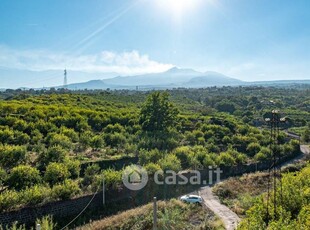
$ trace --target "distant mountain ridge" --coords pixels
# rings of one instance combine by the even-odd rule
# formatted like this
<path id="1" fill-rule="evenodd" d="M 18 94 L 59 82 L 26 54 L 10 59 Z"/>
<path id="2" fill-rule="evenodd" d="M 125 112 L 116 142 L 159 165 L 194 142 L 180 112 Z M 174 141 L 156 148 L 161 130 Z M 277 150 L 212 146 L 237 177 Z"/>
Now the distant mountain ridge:
<path id="1" fill-rule="evenodd" d="M 206 87 L 213 86 L 236 85 L 241 84 L 244 82 L 237 79 L 229 77 L 219 73 L 215 72 L 207 72 L 203 73 L 190 69 L 183 69 L 175 67 L 161 73 L 155 73 L 139 75 L 131 76 L 120 76 L 108 79 L 85 82 L 86 83 L 71 84 L 67 86 L 70 89 L 105 89 L 109 88 L 114 89 L 132 89 L 137 87 L 152 88 L 164 88 L 187 87 Z"/>
<path id="2" fill-rule="evenodd" d="M 285 80 L 263 81 L 247 82 L 236 79 L 217 72 L 207 71 L 209 72 L 201 72 L 191 69 L 173 67 L 165 72 L 145 74 L 130 76 L 121 76 L 116 73 L 92 73 L 76 71 L 69 71 L 69 80 L 78 82 L 67 85 L 67 88 L 71 90 L 82 90 L 87 89 L 92 90 L 119 89 L 144 89 L 142 90 L 157 89 L 186 88 L 203 88 L 215 86 L 261 86 L 288 87 L 295 85 L 310 84 L 310 80 Z M 5 68 L 0 66 L 0 77 L 2 85 L 0 90 L 3 91 L 6 89 L 5 85 L 16 84 L 16 82 L 20 82 L 19 89 L 27 89 L 34 88 L 36 89 L 63 88 L 64 86 L 58 83 L 63 81 L 63 70 L 32 71 L 27 70 L 16 70 Z M 31 87 L 26 87 L 32 83 L 43 86 Z M 53 82 L 57 82 L 58 86 L 48 81 L 51 78 Z"/>

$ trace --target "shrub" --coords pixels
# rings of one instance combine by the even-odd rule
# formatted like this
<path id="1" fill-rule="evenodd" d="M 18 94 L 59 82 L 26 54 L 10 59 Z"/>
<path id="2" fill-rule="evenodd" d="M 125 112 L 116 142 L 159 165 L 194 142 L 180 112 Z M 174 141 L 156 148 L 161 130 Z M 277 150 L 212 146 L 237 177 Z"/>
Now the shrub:
<path id="1" fill-rule="evenodd" d="M 181 169 L 181 163 L 179 159 L 173 154 L 166 155 L 163 159 L 159 160 L 158 164 L 159 164 L 163 171 L 172 170 L 176 172 L 180 171 Z"/>
<path id="2" fill-rule="evenodd" d="M 25 161 L 26 157 L 26 148 L 22 146 L 10 146 L 6 145 L 2 146 L 0 144 L 0 164 L 2 167 L 9 168 L 16 166 L 20 164 Z"/>
<path id="3" fill-rule="evenodd" d="M 19 190 L 23 189 L 27 187 L 30 187 L 40 182 L 41 179 L 39 171 L 37 169 L 27 165 L 21 165 L 12 169 L 9 175 L 7 182 L 10 188 L 15 188 L 13 189 Z"/>
<path id="4" fill-rule="evenodd" d="M 67 166 L 70 176 L 71 179 L 75 179 L 79 177 L 80 173 L 80 161 L 76 160 L 67 160 L 65 163 L 66 167 Z"/>
<path id="5" fill-rule="evenodd" d="M 236 164 L 234 163 L 236 163 L 234 158 L 228 153 L 226 152 L 224 152 L 220 154 L 218 158 L 218 164 L 224 166 L 232 166 Z"/>
<path id="6" fill-rule="evenodd" d="M 62 163 L 51 163 L 47 166 L 46 171 L 44 177 L 45 181 L 53 185 L 57 183 L 61 182 L 68 178 L 70 175 L 69 171 L 66 165 Z"/>
<path id="7" fill-rule="evenodd" d="M 36 224 L 40 224 L 41 228 L 41 229 L 46 230 L 55 230 L 57 226 L 58 225 L 53 222 L 53 218 L 50 216 L 46 216 L 41 219 L 37 219 L 36 221 Z"/>
<path id="8" fill-rule="evenodd" d="M 258 144 L 260 143 L 257 143 L 253 142 L 255 143 L 250 143 L 247 147 L 246 152 L 247 150 L 247 155 L 252 156 L 253 156 L 259 152 L 261 148 L 262 147 Z"/>
<path id="9" fill-rule="evenodd" d="M 74 181 L 68 179 L 67 181 L 66 179 L 63 183 L 55 185 L 52 189 L 52 195 L 55 199 L 59 198 L 63 200 L 69 199 L 78 194 L 80 191 L 78 183 Z"/>
<path id="10" fill-rule="evenodd" d="M 203 161 L 203 165 L 206 169 L 207 168 L 210 166 L 215 166 L 215 163 L 212 158 L 209 154 L 206 154 L 204 159 Z"/>
<path id="11" fill-rule="evenodd" d="M 113 169 L 107 169 L 109 170 L 104 170 L 102 173 L 105 185 L 108 188 L 112 187 L 113 188 L 117 188 L 122 182 L 122 171 L 117 171 Z"/>
<path id="12" fill-rule="evenodd" d="M 35 185 L 34 187 L 28 188 L 23 191 L 22 192 L 21 196 L 22 196 L 23 203 L 27 204 L 28 205 L 36 205 L 41 203 L 50 198 L 51 193 L 51 189 L 49 187 L 40 185 Z"/>
<path id="13" fill-rule="evenodd" d="M 262 147 L 260 151 L 256 154 L 254 158 L 258 161 L 265 161 L 269 159 L 270 159 L 271 155 L 271 153 L 270 149 L 269 149 L 266 147 Z"/>
<path id="14" fill-rule="evenodd" d="M 72 145 L 72 143 L 70 139 L 66 136 L 63 134 L 52 134 L 49 138 L 48 136 L 49 142 L 49 146 L 53 146 L 58 145 L 65 149 L 71 149 Z"/>
<path id="15" fill-rule="evenodd" d="M 90 144 L 93 149 L 99 149 L 103 147 L 104 146 L 104 142 L 102 137 L 99 135 L 94 136 L 91 140 L 91 143 Z"/>
<path id="16" fill-rule="evenodd" d="M 95 178 L 95 176 L 101 175 L 100 174 L 100 167 L 96 164 L 91 164 L 93 165 L 89 165 L 86 169 L 84 175 L 83 182 L 82 182 L 84 186 L 88 186 L 88 185 L 92 184 Z"/>
<path id="17" fill-rule="evenodd" d="M 8 176 L 6 172 L 3 168 L 0 167 L 0 189 L 2 187 L 4 182 L 7 180 L 7 176 Z"/>
<path id="18" fill-rule="evenodd" d="M 157 149 L 154 149 L 149 151 L 145 150 L 141 150 L 139 153 L 139 162 L 141 165 L 145 165 L 145 164 L 153 162 L 154 163 L 158 162 L 163 156 L 163 152 L 162 152 Z"/>
<path id="19" fill-rule="evenodd" d="M 161 165 L 159 165 L 155 163 L 149 163 L 143 167 L 145 168 L 145 169 L 149 175 L 153 175 L 156 173 L 154 172 L 160 171 L 162 170 L 160 166 Z"/>
<path id="20" fill-rule="evenodd" d="M 20 200 L 19 195 L 18 197 L 18 192 L 17 192 L 13 190 L 8 190 L 1 193 L 0 194 L 0 212 L 4 211 L 8 211 L 9 209 L 13 208 L 17 205 L 19 204 Z"/>
<path id="21" fill-rule="evenodd" d="M 58 146 L 53 146 L 49 148 L 45 153 L 45 151 L 40 154 L 39 159 L 39 163 L 41 168 L 45 169 L 48 164 L 53 162 L 57 162 L 59 163 L 64 162 L 67 157 L 68 157 L 68 153 L 62 147 L 57 145 Z"/>

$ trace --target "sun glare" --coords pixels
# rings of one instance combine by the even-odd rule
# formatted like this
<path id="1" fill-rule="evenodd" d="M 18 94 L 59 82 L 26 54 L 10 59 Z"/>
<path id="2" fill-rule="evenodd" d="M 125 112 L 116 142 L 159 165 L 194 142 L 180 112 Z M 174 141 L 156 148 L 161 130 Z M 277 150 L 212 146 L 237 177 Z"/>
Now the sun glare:
<path id="1" fill-rule="evenodd" d="M 158 3 L 160 7 L 175 15 L 176 16 L 180 16 L 185 13 L 197 7 L 200 0 L 157 0 Z"/>

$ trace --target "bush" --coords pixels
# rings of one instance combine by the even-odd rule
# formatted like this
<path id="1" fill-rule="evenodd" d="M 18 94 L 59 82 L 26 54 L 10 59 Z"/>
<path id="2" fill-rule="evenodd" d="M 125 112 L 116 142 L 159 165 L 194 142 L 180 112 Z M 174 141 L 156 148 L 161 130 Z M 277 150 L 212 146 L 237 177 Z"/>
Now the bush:
<path id="1" fill-rule="evenodd" d="M 153 162 L 154 163 L 158 162 L 163 156 L 163 152 L 162 152 L 157 149 L 154 149 L 149 151 L 145 150 L 141 150 L 139 153 L 139 162 L 141 165 L 145 165 L 145 164 Z"/>
<path id="2" fill-rule="evenodd" d="M 227 152 L 224 152 L 220 154 L 218 158 L 218 165 L 223 166 L 232 166 L 236 164 L 236 162 L 234 158 Z"/>
<path id="3" fill-rule="evenodd" d="M 55 185 L 52 189 L 52 194 L 53 198 L 57 199 L 58 198 L 64 200 L 69 199 L 78 194 L 80 191 L 78 183 L 74 181 L 67 179 L 69 180 L 65 180 L 63 183 Z"/>
<path id="4" fill-rule="evenodd" d="M 53 222 L 53 218 L 50 216 L 46 216 L 41 219 L 37 219 L 36 221 L 36 225 L 39 224 L 40 224 L 42 230 L 55 230 L 57 226 L 58 225 Z"/>
<path id="5" fill-rule="evenodd" d="M 212 158 L 209 154 L 206 154 L 204 159 L 203 161 L 203 165 L 206 169 L 207 168 L 210 166 L 215 166 L 216 165 Z"/>
<path id="6" fill-rule="evenodd" d="M 91 143 L 90 144 L 93 149 L 99 149 L 103 147 L 104 146 L 104 142 L 102 137 L 99 135 L 94 136 L 91 140 Z"/>
<path id="7" fill-rule="evenodd" d="M 8 176 L 6 172 L 3 168 L 0 167 L 0 189 L 2 187 L 4 183 L 7 179 L 7 175 Z"/>
<path id="8" fill-rule="evenodd" d="M 24 162 L 26 158 L 26 148 L 22 146 L 10 146 L 6 145 L 2 146 L 0 144 L 0 165 L 5 168 L 11 168 L 20 164 Z"/>
<path id="9" fill-rule="evenodd" d="M 71 179 L 75 179 L 79 177 L 80 173 L 80 161 L 76 160 L 67 160 L 65 163 L 66 167 L 67 166 L 70 176 Z"/>
<path id="10" fill-rule="evenodd" d="M 27 205 L 36 205 L 42 203 L 50 198 L 51 193 L 51 189 L 49 187 L 45 186 L 36 185 L 32 187 L 25 189 L 21 194 L 23 203 L 24 203 Z"/>
<path id="11" fill-rule="evenodd" d="M 89 165 L 86 169 L 84 174 L 83 183 L 84 186 L 87 186 L 93 183 L 95 178 L 95 177 L 100 175 L 100 167 L 96 164 L 91 164 L 93 165 Z"/>
<path id="12" fill-rule="evenodd" d="M 118 147 L 122 146 L 126 143 L 126 139 L 124 135 L 120 133 L 115 133 L 111 134 L 109 133 L 104 135 L 104 139 L 106 144 L 112 147 Z"/>
<path id="13" fill-rule="evenodd" d="M 52 136 L 48 137 L 49 141 L 48 140 L 49 146 L 53 146 L 58 145 L 65 149 L 71 149 L 72 145 L 72 143 L 70 139 L 66 136 L 63 134 L 52 134 L 50 135 Z"/>
<path id="14" fill-rule="evenodd" d="M 122 182 L 122 171 L 117 171 L 113 169 L 107 169 L 109 170 L 104 170 L 102 173 L 104 181 L 106 188 L 117 188 Z"/>
<path id="15" fill-rule="evenodd" d="M 260 151 L 261 147 L 259 144 L 260 143 L 257 143 L 253 142 L 255 143 L 250 143 L 247 147 L 246 152 L 247 150 L 247 155 L 251 156 L 251 157 L 255 155 Z"/>
<path id="16" fill-rule="evenodd" d="M 57 162 L 59 163 L 64 162 L 67 157 L 68 157 L 68 153 L 62 147 L 57 145 L 58 146 L 53 146 L 49 148 L 46 152 L 42 152 L 39 157 L 39 163 L 41 168 L 45 169 L 48 164 L 53 162 Z"/>
<path id="17" fill-rule="evenodd" d="M 53 185 L 57 183 L 61 182 L 68 178 L 70 175 L 69 171 L 66 165 L 62 163 L 51 163 L 47 166 L 46 171 L 44 177 L 45 181 Z"/>
<path id="18" fill-rule="evenodd" d="M 143 167 L 145 168 L 145 169 L 149 175 L 153 175 L 156 173 L 154 172 L 161 171 L 163 170 L 161 168 L 160 165 L 153 163 L 149 163 Z"/>
<path id="19" fill-rule="evenodd" d="M 41 179 L 39 171 L 37 169 L 27 165 L 21 165 L 12 169 L 9 175 L 7 182 L 8 186 L 17 190 L 19 190 L 23 189 L 27 187 L 30 187 L 40 182 Z"/>
<path id="20" fill-rule="evenodd" d="M 5 211 L 7 211 L 13 208 L 17 205 L 19 204 L 20 200 L 19 195 L 18 197 L 18 192 L 17 192 L 13 190 L 8 190 L 1 193 L 0 194 L 0 212 Z"/>
<path id="21" fill-rule="evenodd" d="M 181 169 L 181 163 L 179 159 L 173 154 L 170 154 L 166 156 L 162 159 L 160 160 L 159 161 L 158 163 L 164 172 L 168 170 L 172 170 L 176 172 L 179 172 Z"/>
<path id="22" fill-rule="evenodd" d="M 260 151 L 260 152 L 257 153 L 254 158 L 256 159 L 254 160 L 261 161 L 265 161 L 271 158 L 271 154 L 272 154 L 269 148 L 265 147 L 262 147 Z"/>

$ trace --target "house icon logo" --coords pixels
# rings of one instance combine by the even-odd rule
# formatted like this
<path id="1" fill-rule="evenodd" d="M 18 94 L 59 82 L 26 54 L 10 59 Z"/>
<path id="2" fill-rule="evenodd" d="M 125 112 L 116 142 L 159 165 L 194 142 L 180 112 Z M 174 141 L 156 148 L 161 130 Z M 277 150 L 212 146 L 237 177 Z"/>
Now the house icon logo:
<path id="1" fill-rule="evenodd" d="M 137 191 L 138 190 L 142 189 L 147 183 L 148 179 L 148 175 L 146 170 L 142 167 L 138 165 L 130 165 L 132 166 L 127 166 L 123 172 L 122 178 L 123 182 L 123 183 L 128 189 Z"/>

